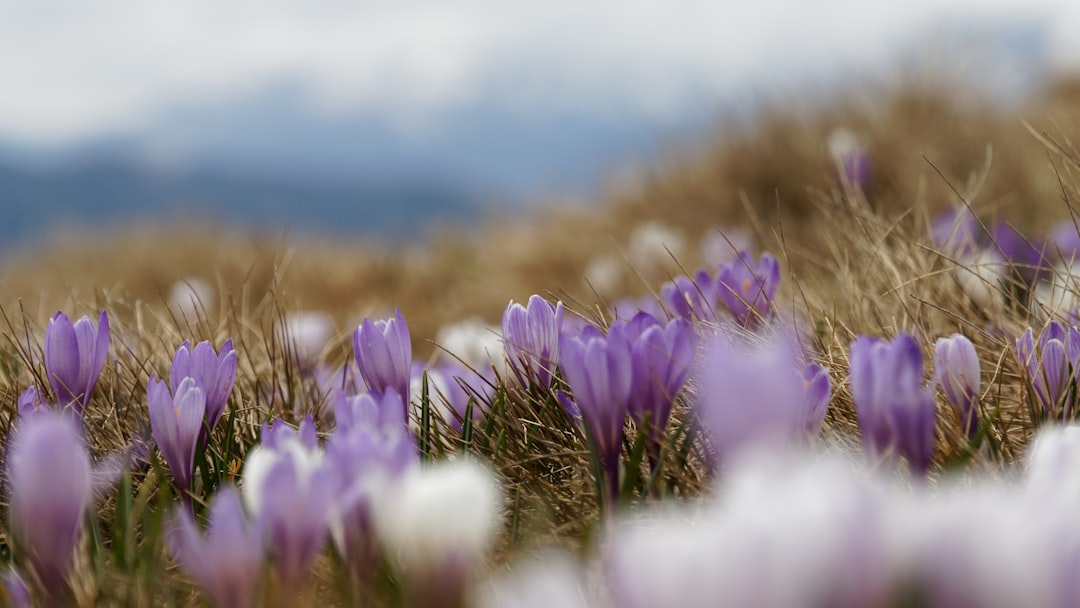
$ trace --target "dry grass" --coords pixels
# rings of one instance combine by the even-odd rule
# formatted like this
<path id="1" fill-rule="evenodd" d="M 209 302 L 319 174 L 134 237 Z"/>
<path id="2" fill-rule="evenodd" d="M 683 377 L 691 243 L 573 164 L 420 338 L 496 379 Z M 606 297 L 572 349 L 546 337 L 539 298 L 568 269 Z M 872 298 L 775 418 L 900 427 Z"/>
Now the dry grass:
<path id="1" fill-rule="evenodd" d="M 635 229 L 650 220 L 663 223 L 695 243 L 715 229 L 746 229 L 781 259 L 785 277 L 777 311 L 802 323 L 816 357 L 831 369 L 835 392 L 826 435 L 852 446 L 857 425 L 846 384 L 848 345 L 858 334 L 890 335 L 907 330 L 923 342 L 928 360 L 934 338 L 961 331 L 975 342 L 984 370 L 984 414 L 994 419 L 987 436 L 994 449 L 969 453 L 954 413 L 940 402 L 936 463 L 950 468 L 963 461 L 973 470 L 992 470 L 1017 460 L 1033 430 L 1012 341 L 1032 320 L 1022 300 L 1006 294 L 987 308 L 959 289 L 954 260 L 931 247 L 926 233 L 932 213 L 952 205 L 968 205 L 986 221 L 1004 218 L 1035 235 L 1066 216 L 1079 188 L 1080 156 L 1070 142 L 1080 139 L 1080 85 L 1065 82 L 1014 116 L 942 92 L 901 89 L 878 94 L 873 104 L 842 103 L 825 111 L 798 115 L 780 106 L 764 113 L 761 122 L 719 136 L 707 151 L 654 172 L 594 207 L 538 210 L 525 220 L 495 219 L 473 234 L 438 234 L 420 244 L 380 249 L 353 242 L 322 242 L 221 233 L 199 225 L 125 229 L 102 235 L 61 235 L 9 255 L 0 271 L 1 349 L 5 353 L 0 380 L 0 426 L 10 427 L 17 393 L 42 376 L 40 347 L 45 321 L 56 309 L 79 315 L 107 308 L 113 323 L 113 354 L 89 410 L 90 437 L 99 456 L 148 433 L 145 393 L 149 373 L 166 374 L 172 353 L 184 339 L 236 340 L 240 368 L 233 398 L 233 454 L 242 455 L 256 441 L 259 425 L 273 415 L 291 416 L 318 405 L 313 384 L 292 367 L 272 328 L 287 310 L 322 310 L 333 314 L 341 333 L 326 359 L 339 364 L 351 355 L 348 335 L 361 318 L 401 308 L 409 322 L 419 359 L 436 352 L 431 341 L 441 325 L 474 315 L 496 324 L 509 298 L 522 300 L 532 293 L 549 293 L 575 304 L 587 316 L 604 308 L 583 278 L 586 265 L 598 256 L 622 256 Z M 499 551 L 500 559 L 550 541 L 581 547 L 591 536 L 597 517 L 588 458 L 580 432 L 546 396 L 501 389 L 491 406 L 496 412 L 465 447 L 493 461 L 505 483 L 510 517 Z M 865 192 L 842 187 L 826 148 L 827 135 L 838 126 L 860 133 L 871 151 L 877 177 Z M 177 280 L 198 276 L 218 288 L 200 320 L 192 323 L 165 308 L 165 294 Z M 654 291 L 680 267 L 662 259 L 652 269 L 626 268 L 606 297 Z M 135 588 L 133 604 L 152 604 L 162 587 L 138 588 L 144 579 L 109 571 L 97 584 Z M 703 485 L 699 467 L 691 466 L 667 481 L 677 494 L 695 494 Z M 432 443 L 435 452 L 463 450 L 461 437 L 449 432 Z M 187 603 L 187 590 L 170 573 L 165 583 L 176 603 Z M 136 487 L 159 487 L 151 469 L 137 472 Z M 696 268 L 702 258 L 691 248 L 677 260 L 686 269 Z M 110 499 L 102 507 L 105 520 L 115 507 Z"/>

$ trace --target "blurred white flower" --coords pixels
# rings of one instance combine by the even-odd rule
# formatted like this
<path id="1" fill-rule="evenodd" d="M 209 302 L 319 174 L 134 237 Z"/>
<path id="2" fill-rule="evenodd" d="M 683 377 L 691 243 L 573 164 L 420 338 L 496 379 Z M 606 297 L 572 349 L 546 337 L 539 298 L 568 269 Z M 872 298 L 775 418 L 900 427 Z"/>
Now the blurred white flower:
<path id="1" fill-rule="evenodd" d="M 1007 290 L 1006 282 L 1009 271 L 1009 265 L 996 250 L 982 249 L 960 259 L 955 270 L 958 282 L 962 290 L 978 305 L 985 308 L 993 307 L 1002 301 L 1002 293 Z"/>
<path id="2" fill-rule="evenodd" d="M 285 316 L 284 321 L 278 328 L 278 337 L 287 343 L 291 342 L 295 350 L 295 355 L 302 361 L 311 361 L 317 359 L 333 337 L 334 333 L 334 320 L 328 313 L 317 311 L 299 311 L 289 313 Z"/>
<path id="3" fill-rule="evenodd" d="M 504 350 L 501 338 L 501 329 L 487 324 L 475 316 L 440 327 L 436 334 L 436 343 L 466 364 L 480 372 L 487 366 L 491 366 L 502 376 L 506 370 L 506 362 L 503 354 Z"/>
<path id="4" fill-rule="evenodd" d="M 603 254 L 592 258 L 587 265 L 584 272 L 585 278 L 589 286 L 601 295 L 612 295 L 618 287 L 622 279 L 625 263 L 612 255 Z"/>
<path id="5" fill-rule="evenodd" d="M 550 552 L 538 556 L 502 574 L 486 588 L 477 600 L 477 605 L 483 608 L 546 608 L 552 606 L 563 608 L 585 608 L 596 603 L 587 600 L 581 564 L 570 555 L 560 552 Z"/>
<path id="6" fill-rule="evenodd" d="M 720 231 L 712 229 L 704 235 L 700 244 L 702 260 L 705 267 L 714 271 L 738 258 L 740 251 L 750 251 L 753 246 L 753 237 L 745 231 L 736 229 Z"/>
<path id="7" fill-rule="evenodd" d="M 664 268 L 672 265 L 674 261 L 682 258 L 685 250 L 685 239 L 682 234 L 673 228 L 654 221 L 650 221 L 637 227 L 630 236 L 627 251 L 627 257 L 631 265 L 639 272 L 645 275 L 651 275 Z"/>
<path id="8" fill-rule="evenodd" d="M 1032 310 L 1041 318 L 1046 320 L 1059 316 L 1067 316 L 1080 310 L 1080 263 L 1063 262 L 1055 265 L 1052 275 L 1047 281 L 1040 281 L 1035 288 Z"/>
<path id="9" fill-rule="evenodd" d="M 190 277 L 176 281 L 168 293 L 168 301 L 170 308 L 184 319 L 191 321 L 198 319 L 204 312 L 208 314 L 214 310 L 214 291 L 210 284 L 199 278 Z"/>
<path id="10" fill-rule="evenodd" d="M 488 467 L 464 458 L 452 462 L 440 461 L 426 467 L 414 468 L 403 476 L 398 484 L 379 497 L 375 505 L 374 518 L 377 535 L 391 555 L 407 570 L 435 572 L 453 563 L 466 568 L 484 557 L 501 526 L 502 499 L 500 486 Z"/>

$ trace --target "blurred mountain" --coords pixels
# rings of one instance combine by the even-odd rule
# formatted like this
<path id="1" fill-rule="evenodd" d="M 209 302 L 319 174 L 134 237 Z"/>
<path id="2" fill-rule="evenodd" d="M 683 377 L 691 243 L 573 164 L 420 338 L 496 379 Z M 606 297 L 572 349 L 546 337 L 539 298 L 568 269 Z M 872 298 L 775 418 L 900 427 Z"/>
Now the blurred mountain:
<path id="1" fill-rule="evenodd" d="M 234 176 L 204 172 L 169 174 L 116 164 L 102 164 L 37 171 L 0 165 L 0 247 L 35 238 L 55 228 L 103 227 L 120 223 L 179 220 L 211 221 L 248 229 L 361 236 L 371 238 L 406 238 L 419 236 L 424 229 L 445 220 L 465 221 L 478 215 L 481 201 L 461 187 L 445 183 L 415 181 L 341 180 L 329 184 L 285 178 Z"/>

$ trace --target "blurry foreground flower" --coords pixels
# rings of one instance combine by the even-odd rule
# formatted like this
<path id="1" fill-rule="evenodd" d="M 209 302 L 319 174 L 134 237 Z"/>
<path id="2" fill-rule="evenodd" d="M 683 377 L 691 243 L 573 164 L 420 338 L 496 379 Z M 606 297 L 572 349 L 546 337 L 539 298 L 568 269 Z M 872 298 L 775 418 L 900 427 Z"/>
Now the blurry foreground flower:
<path id="1" fill-rule="evenodd" d="M 65 313 L 57 312 L 50 320 L 45 333 L 44 355 L 46 371 L 50 385 L 60 407 L 73 407 L 81 417 L 84 413 L 88 402 L 102 372 L 108 353 L 110 334 L 107 312 L 102 311 L 96 327 L 89 317 L 84 316 L 73 324 Z"/>
<path id="2" fill-rule="evenodd" d="M 466 607 L 469 578 L 489 550 L 502 523 L 502 496 L 498 483 L 489 468 L 464 458 L 453 462 L 441 461 L 427 467 L 415 467 L 378 500 L 375 520 L 378 537 L 407 574 L 414 597 L 411 605 L 437 607 Z"/>
<path id="3" fill-rule="evenodd" d="M 287 592 L 295 592 L 303 585 L 314 562 L 323 548 L 327 532 L 327 523 L 335 488 L 333 473 L 320 449 L 304 442 L 305 433 L 275 433 L 272 441 L 267 435 L 271 427 L 264 427 L 262 443 L 251 451 L 245 461 L 242 491 L 245 502 L 261 533 L 270 546 L 277 571 Z"/>
<path id="4" fill-rule="evenodd" d="M 530 559 L 528 564 L 517 564 L 510 570 L 503 573 L 486 588 L 476 603 L 483 608 L 547 608 L 553 606 L 564 608 L 587 608 L 594 605 L 586 591 L 587 587 L 582 572 L 582 567 L 573 556 L 559 552 L 549 552 Z"/>
<path id="5" fill-rule="evenodd" d="M 850 385 L 864 447 L 869 458 L 874 461 L 900 455 L 905 457 L 911 470 L 918 475 L 925 475 L 930 466 L 934 450 L 936 413 L 931 386 L 923 386 L 922 354 L 917 343 L 909 334 L 899 334 L 892 342 L 862 335 L 852 343 L 850 349 Z"/>
<path id="6" fill-rule="evenodd" d="M 381 397 L 371 394 L 363 394 L 352 397 L 339 396 L 335 407 L 339 423 L 337 429 L 326 445 L 326 458 L 333 473 L 335 499 L 329 522 L 331 536 L 338 550 L 360 581 L 366 581 L 374 575 L 378 557 L 373 518 L 376 500 L 390 490 L 400 477 L 419 464 L 419 456 L 414 437 L 402 415 L 401 397 L 392 391 Z"/>
<path id="7" fill-rule="evenodd" d="M 14 570 L 8 570 L 0 575 L 0 590 L 3 594 L 0 604 L 13 608 L 31 608 L 32 604 L 28 588 L 20 575 Z"/>
<path id="8" fill-rule="evenodd" d="M 375 321 L 365 318 L 359 327 L 355 330 L 353 339 L 354 353 L 362 378 L 371 390 L 382 393 L 392 388 L 400 395 L 407 406 L 409 399 L 410 377 L 412 358 L 411 338 L 408 326 L 400 310 L 397 310 L 393 318 Z"/>
<path id="9" fill-rule="evenodd" d="M 950 403 L 957 411 L 963 431 L 969 439 L 974 438 L 978 428 L 978 401 L 980 386 L 980 370 L 978 357 L 974 347 L 970 340 L 961 334 L 955 334 L 947 338 L 940 338 L 935 342 L 934 363 L 934 375 L 936 383 L 941 387 Z"/>
<path id="10" fill-rule="evenodd" d="M 84 518 L 92 497 L 91 464 L 83 440 L 71 419 L 58 414 L 44 413 L 26 419 L 19 426 L 8 452 L 8 501 L 10 506 L 11 526 L 17 549 L 27 557 L 43 586 L 43 590 L 55 599 L 63 595 L 75 548 L 82 530 Z"/>
<path id="11" fill-rule="evenodd" d="M 224 412 L 236 378 L 237 359 L 232 340 L 225 340 L 219 353 L 215 352 L 213 346 L 207 341 L 199 342 L 192 350 L 189 342 L 185 341 L 175 353 L 170 371 L 170 386 L 174 394 L 178 393 L 179 386 L 185 378 L 192 378 L 205 396 L 205 416 L 208 429 L 212 432 Z M 201 437 L 206 432 L 201 431 Z"/>
<path id="12" fill-rule="evenodd" d="M 195 450 L 203 425 L 206 403 L 204 394 L 194 378 L 187 377 L 179 382 L 175 394 L 171 394 L 167 385 L 152 375 L 148 381 L 147 398 L 153 435 L 156 442 L 171 471 L 177 486 L 182 491 L 190 491 L 193 473 Z"/>
<path id="13" fill-rule="evenodd" d="M 216 606 L 242 608 L 252 605 L 262 563 L 263 547 L 259 531 L 246 521 L 239 495 L 233 486 L 226 486 L 216 493 L 210 508 L 206 535 L 200 532 L 187 507 L 176 507 L 169 536 L 171 550 L 182 570 L 199 585 Z"/>
<path id="14" fill-rule="evenodd" d="M 715 468 L 747 448 L 764 445 L 780 448 L 790 443 L 819 416 L 820 399 L 808 399 L 803 377 L 794 353 L 788 344 L 778 340 L 759 345 L 749 344 L 718 335 L 707 347 L 697 374 L 698 390 L 696 408 L 707 434 L 710 447 L 711 466 Z"/>
<path id="15" fill-rule="evenodd" d="M 778 261 L 769 253 L 762 254 L 756 263 L 750 255 L 744 251 L 734 260 L 723 266 L 717 276 L 717 293 L 720 300 L 741 326 L 753 326 L 759 324 L 768 318 L 771 312 L 771 306 L 780 281 L 780 270 Z"/>
<path id="16" fill-rule="evenodd" d="M 504 313 L 502 324 L 503 343 L 508 364 L 522 386 L 536 386 L 544 390 L 550 387 L 555 369 L 560 360 L 559 337 L 563 322 L 563 306 L 560 301 L 554 306 L 538 295 L 532 295 L 526 307 L 511 301 Z"/>

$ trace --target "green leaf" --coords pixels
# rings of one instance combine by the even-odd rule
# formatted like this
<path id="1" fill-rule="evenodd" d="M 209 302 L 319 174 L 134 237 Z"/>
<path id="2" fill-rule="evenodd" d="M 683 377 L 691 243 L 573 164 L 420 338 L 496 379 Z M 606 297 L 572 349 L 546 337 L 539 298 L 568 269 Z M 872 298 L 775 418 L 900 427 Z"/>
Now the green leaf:
<path id="1" fill-rule="evenodd" d="M 633 498 L 635 489 L 639 486 L 643 477 L 642 468 L 650 425 L 651 415 L 647 413 L 638 429 L 625 469 L 624 479 L 620 492 L 619 505 L 628 505 Z M 644 477 L 649 477 L 646 471 Z"/>

